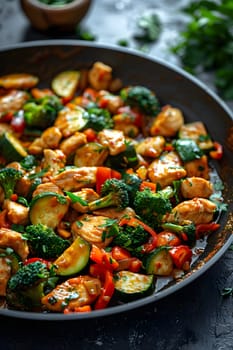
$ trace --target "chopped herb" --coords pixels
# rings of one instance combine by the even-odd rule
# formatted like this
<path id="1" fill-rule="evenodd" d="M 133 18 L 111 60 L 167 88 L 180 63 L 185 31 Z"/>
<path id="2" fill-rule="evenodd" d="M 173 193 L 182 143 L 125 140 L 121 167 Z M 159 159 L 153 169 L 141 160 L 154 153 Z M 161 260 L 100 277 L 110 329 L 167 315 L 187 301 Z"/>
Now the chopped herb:
<path id="1" fill-rule="evenodd" d="M 161 22 L 157 14 L 155 13 L 151 13 L 147 14 L 144 14 L 140 17 L 139 18 L 137 22 L 137 26 L 138 32 L 134 34 L 135 39 L 148 43 L 154 42 L 158 39 L 161 32 Z"/>
<path id="2" fill-rule="evenodd" d="M 117 42 L 117 43 L 119 46 L 128 47 L 129 45 L 129 43 L 127 39 L 119 39 Z"/>
<path id="3" fill-rule="evenodd" d="M 226 296 L 232 296 L 233 290 L 233 289 L 229 287 L 225 287 L 225 289 L 224 287 L 221 293 L 221 295 L 225 297 Z"/>
<path id="4" fill-rule="evenodd" d="M 195 0 L 182 10 L 191 18 L 180 36 L 181 40 L 175 45 L 171 47 L 171 51 L 179 56 L 184 69 L 193 74 L 197 73 L 198 71 L 207 72 L 211 71 L 214 75 L 214 83 L 220 95 L 227 100 L 233 99 L 233 89 L 232 85 L 233 77 L 233 33 L 232 29 L 233 23 L 233 15 L 232 0 L 223 0 L 219 1 L 215 0 Z"/>
<path id="5" fill-rule="evenodd" d="M 95 35 L 88 30 L 85 30 L 79 26 L 76 29 L 76 35 L 78 39 L 82 40 L 91 41 L 95 41 L 97 39 Z"/>
<path id="6" fill-rule="evenodd" d="M 72 203 L 78 203 L 84 206 L 87 206 L 88 204 L 88 202 L 87 201 L 83 199 L 79 196 L 71 192 L 67 191 L 66 192 L 67 196 L 71 199 Z"/>

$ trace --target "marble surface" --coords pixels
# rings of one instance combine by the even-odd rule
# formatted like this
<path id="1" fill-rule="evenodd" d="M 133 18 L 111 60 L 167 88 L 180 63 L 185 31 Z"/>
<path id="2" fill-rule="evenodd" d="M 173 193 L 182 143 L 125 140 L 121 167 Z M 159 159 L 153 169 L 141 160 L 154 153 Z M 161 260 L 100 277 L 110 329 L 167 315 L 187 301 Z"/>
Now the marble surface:
<path id="1" fill-rule="evenodd" d="M 45 322 L 21 320 L 4 317 L 0 317 L 0 350 L 38 349 L 51 350 L 76 349 L 137 350 L 141 349 L 150 350 L 233 350 L 233 297 L 222 298 L 221 292 L 224 287 L 233 287 L 233 251 L 228 250 L 219 261 L 197 280 L 174 294 L 156 303 L 122 314 L 96 319 L 79 321 L 59 322 Z M 135 18 L 145 11 L 155 11 L 159 14 L 166 29 L 162 33 L 158 42 L 149 47 L 148 55 L 157 56 L 179 66 L 177 59 L 168 51 L 168 47 L 177 37 L 186 20 L 180 12 L 180 8 L 188 0 L 156 0 L 132 0 L 123 12 L 116 8 L 116 2 L 111 0 L 95 0 L 88 14 L 80 24 L 95 33 L 98 42 L 114 45 L 121 39 L 128 39 L 131 47 L 137 48 L 137 44 L 133 38 Z M 25 41 L 58 38 L 76 39 L 75 33 L 41 33 L 32 28 L 23 13 L 17 0 L 0 0 L 0 47 Z M 210 76 L 199 77 L 212 88 Z"/>

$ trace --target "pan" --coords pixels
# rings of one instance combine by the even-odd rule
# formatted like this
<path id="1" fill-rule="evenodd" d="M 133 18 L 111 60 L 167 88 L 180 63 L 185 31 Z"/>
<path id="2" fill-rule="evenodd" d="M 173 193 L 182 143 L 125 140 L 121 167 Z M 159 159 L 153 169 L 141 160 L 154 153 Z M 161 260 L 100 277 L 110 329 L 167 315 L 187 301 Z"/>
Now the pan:
<path id="1" fill-rule="evenodd" d="M 4 316 L 45 321 L 50 320 L 59 321 L 101 317 L 129 311 L 150 303 L 154 303 L 163 298 L 168 297 L 196 279 L 204 273 L 221 258 L 233 241 L 232 231 L 233 187 L 233 118 L 231 110 L 214 92 L 197 79 L 179 68 L 157 58 L 153 58 L 141 53 L 132 50 L 106 45 L 69 40 L 49 40 L 23 43 L 12 46 L 6 46 L 0 49 L 0 76 L 14 72 L 25 72 L 37 75 L 40 79 L 40 87 L 47 87 L 55 75 L 62 71 L 70 69 L 90 68 L 94 62 L 101 61 L 113 68 L 114 74 L 122 80 L 124 85 L 144 85 L 154 91 L 163 105 L 168 103 L 181 109 L 187 122 L 199 120 L 204 122 L 212 138 L 223 145 L 224 157 L 213 165 L 224 184 L 223 198 L 229 209 L 222 213 L 219 222 L 221 227 L 216 233 L 209 236 L 206 242 L 204 251 L 193 263 L 189 272 L 178 280 L 165 283 L 153 294 L 138 300 L 87 313 L 71 314 L 66 315 L 62 314 L 43 313 L 18 311 L 1 308 L 0 315 Z"/>

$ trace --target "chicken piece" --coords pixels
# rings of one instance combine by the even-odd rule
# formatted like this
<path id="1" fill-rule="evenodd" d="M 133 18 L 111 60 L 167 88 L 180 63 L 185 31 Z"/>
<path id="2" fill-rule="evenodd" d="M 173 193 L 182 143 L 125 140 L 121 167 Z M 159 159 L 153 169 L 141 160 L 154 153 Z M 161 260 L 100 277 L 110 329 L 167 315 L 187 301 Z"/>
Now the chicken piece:
<path id="1" fill-rule="evenodd" d="M 72 199 L 71 202 L 71 207 L 78 212 L 83 213 L 85 213 L 89 210 L 88 206 L 83 204 L 82 201 L 82 200 L 85 202 L 91 202 L 96 200 L 100 197 L 99 194 L 92 189 L 90 188 L 84 188 L 80 190 L 82 191 L 74 192 L 73 193 L 74 195 L 80 197 L 81 199 L 81 201 L 72 202 Z"/>
<path id="2" fill-rule="evenodd" d="M 182 181 L 181 184 L 181 188 L 180 186 L 181 193 L 184 198 L 191 199 L 196 197 L 209 198 L 213 192 L 213 186 L 211 182 L 207 180 L 200 177 L 190 177 L 192 178 L 187 178 Z"/>
<path id="3" fill-rule="evenodd" d="M 46 145 L 42 138 L 40 137 L 36 138 L 35 138 L 33 142 L 28 146 L 28 150 L 29 154 L 35 155 L 39 155 L 43 153 L 43 151 L 46 147 Z"/>
<path id="4" fill-rule="evenodd" d="M 95 142 L 89 142 L 77 149 L 75 153 L 74 160 L 74 165 L 79 167 L 86 166 L 100 166 L 104 164 L 104 162 L 108 156 L 109 152 L 108 149 L 99 143 Z"/>
<path id="5" fill-rule="evenodd" d="M 29 253 L 29 249 L 26 241 L 19 232 L 6 228 L 0 228 L 0 247 L 7 248 L 5 247 L 9 247 L 11 248 L 21 257 L 23 261 L 27 258 Z"/>
<path id="6" fill-rule="evenodd" d="M 188 221 L 197 224 L 203 224 L 211 222 L 213 218 L 216 208 L 216 204 L 209 200 L 204 198 L 199 198 L 197 197 L 190 200 L 184 201 L 180 203 L 175 207 L 173 208 L 171 213 L 166 214 L 163 221 L 168 222 L 176 223 L 181 225 Z"/>
<path id="7" fill-rule="evenodd" d="M 175 152 L 170 152 L 166 154 L 163 154 L 160 158 L 155 160 L 149 165 L 147 174 L 148 174 L 149 179 L 153 182 L 160 185 L 163 188 L 167 186 L 172 184 L 173 181 L 181 179 L 185 177 L 186 175 L 186 171 L 183 166 L 182 167 L 181 161 L 177 153 Z"/>
<path id="8" fill-rule="evenodd" d="M 141 141 L 136 145 L 136 149 L 137 153 L 138 153 L 144 157 L 148 157 L 155 158 L 159 157 L 160 155 L 163 151 L 165 143 L 166 142 L 164 137 L 162 136 L 156 136 L 154 137 L 148 137 Z"/>
<path id="9" fill-rule="evenodd" d="M 87 143 L 87 139 L 85 134 L 80 132 L 75 132 L 73 135 L 67 138 L 60 143 L 60 148 L 65 155 L 67 156 L 74 153 L 76 150 L 78 148 Z"/>
<path id="10" fill-rule="evenodd" d="M 131 208 L 130 207 L 126 207 L 125 209 L 119 211 L 119 209 L 115 208 L 105 208 L 94 211 L 93 210 L 93 215 L 99 216 L 97 215 L 104 216 L 105 216 L 111 219 L 114 219 L 121 220 L 121 218 L 126 217 L 135 217 L 136 215 L 135 211 Z"/>
<path id="11" fill-rule="evenodd" d="M 32 195 L 34 197 L 39 194 L 42 193 L 46 192 L 50 192 L 57 193 L 63 195 L 63 191 L 55 184 L 51 182 L 47 182 L 45 183 L 39 184 L 34 191 Z"/>
<path id="12" fill-rule="evenodd" d="M 2 296 L 6 296 L 6 290 L 9 278 L 11 277 L 11 267 L 9 263 L 9 262 L 6 257 L 0 257 L 0 297 Z"/>
<path id="13" fill-rule="evenodd" d="M 78 191 L 83 188 L 86 187 L 94 187 L 94 186 L 96 182 L 96 177 L 97 167 L 82 167 L 78 168 L 75 168 L 67 169 L 61 172 L 50 180 L 54 183 L 64 191 Z"/>
<path id="14" fill-rule="evenodd" d="M 47 169 L 49 169 L 47 173 L 46 172 L 45 177 L 47 177 L 55 175 L 59 172 L 59 170 L 64 168 L 66 163 L 66 157 L 61 150 L 57 150 L 45 149 L 44 152 L 44 157 L 42 161 L 42 165 L 43 169 L 49 168 Z"/>
<path id="15" fill-rule="evenodd" d="M 0 86 L 5 88 L 6 89 L 29 89 L 35 86 L 39 81 L 38 77 L 31 74 L 25 73 L 15 73 L 6 75 L 0 77 Z"/>
<path id="16" fill-rule="evenodd" d="M 184 118 L 182 113 L 180 109 L 169 106 L 166 106 L 155 118 L 150 128 L 150 134 L 153 136 L 157 135 L 161 135 L 167 137 L 171 137 L 176 135 L 176 134 L 184 123 Z"/>
<path id="17" fill-rule="evenodd" d="M 28 195 L 31 189 L 32 181 L 29 179 L 27 175 L 25 175 L 17 181 L 15 188 L 15 192 L 19 195 L 25 197 Z"/>
<path id="18" fill-rule="evenodd" d="M 7 211 L 7 216 L 8 220 L 14 224 L 24 225 L 28 224 L 29 220 L 29 207 L 25 207 L 25 206 L 19 203 L 6 199 L 3 203 L 3 209 L 6 209 Z"/>
<path id="19" fill-rule="evenodd" d="M 184 165 L 185 170 L 186 170 L 188 178 L 189 177 L 201 177 L 208 180 L 210 175 L 209 176 L 210 171 L 208 163 L 208 157 L 205 155 L 204 154 L 201 158 L 193 160 L 194 161 L 186 162 Z"/>
<path id="20" fill-rule="evenodd" d="M 89 214 L 85 214 L 80 217 L 79 217 L 78 221 L 74 222 L 71 227 L 71 231 L 74 239 L 78 236 L 80 236 L 90 243 L 95 245 L 101 248 L 108 246 L 111 242 L 113 238 L 114 237 L 107 237 L 107 234 L 103 240 L 103 234 L 106 230 L 107 229 L 106 225 L 109 219 L 108 217 L 100 215 L 96 216 Z"/>
<path id="21" fill-rule="evenodd" d="M 29 96 L 25 91 L 11 90 L 4 95 L 0 97 L 0 116 L 4 115 L 4 114 L 9 112 L 13 113 L 19 110 L 29 98 Z"/>
<path id="22" fill-rule="evenodd" d="M 86 305 L 91 305 L 96 299 L 100 295 L 101 289 L 101 284 L 99 279 L 85 275 L 86 276 L 81 276 L 72 278 L 66 281 L 59 285 L 49 293 L 41 299 L 42 305 L 44 305 L 46 309 L 55 312 L 64 312 L 64 304 L 69 311 L 74 311 L 78 307 Z"/>
<path id="23" fill-rule="evenodd" d="M 209 150 L 214 147 L 213 146 L 213 142 L 208 134 L 204 124 L 202 123 L 204 122 L 197 121 L 195 122 L 183 124 L 181 128 L 180 127 L 179 134 L 180 138 L 185 139 L 185 138 L 194 140 L 202 150 Z"/>
<path id="24" fill-rule="evenodd" d="M 139 128 L 136 126 L 132 124 L 117 123 L 114 127 L 114 130 L 118 130 L 123 132 L 125 136 L 127 136 L 133 138 L 137 137 L 139 133 Z"/>
<path id="25" fill-rule="evenodd" d="M 104 108 L 108 109 L 111 112 L 109 113 L 115 114 L 122 105 L 123 107 L 123 101 L 120 96 L 114 95 L 105 90 L 101 90 L 100 92 L 99 90 L 98 97 L 99 102 L 101 105 L 101 102 L 104 103 Z"/>
<path id="26" fill-rule="evenodd" d="M 81 107 L 77 105 L 73 104 L 74 105 L 70 104 L 68 108 L 67 106 L 60 111 L 59 112 L 57 117 L 54 123 L 54 126 L 58 127 L 60 131 L 65 138 L 69 137 L 78 131 L 82 129 L 85 125 L 85 121 L 83 117 L 85 110 Z"/>
<path id="27" fill-rule="evenodd" d="M 95 62 L 89 72 L 88 77 L 89 82 L 91 86 L 92 87 L 97 90 L 107 90 L 112 80 L 112 68 L 109 66 L 101 62 Z"/>
<path id="28" fill-rule="evenodd" d="M 122 131 L 106 129 L 103 130 L 98 133 L 98 139 L 100 143 L 104 146 L 106 146 L 109 150 L 110 155 L 116 155 L 126 150 L 126 142 L 125 137 Z"/>
<path id="29" fill-rule="evenodd" d="M 43 142 L 46 146 L 46 148 L 55 149 L 57 149 L 62 138 L 62 134 L 58 128 L 54 126 L 48 128 L 42 133 L 41 137 Z"/>

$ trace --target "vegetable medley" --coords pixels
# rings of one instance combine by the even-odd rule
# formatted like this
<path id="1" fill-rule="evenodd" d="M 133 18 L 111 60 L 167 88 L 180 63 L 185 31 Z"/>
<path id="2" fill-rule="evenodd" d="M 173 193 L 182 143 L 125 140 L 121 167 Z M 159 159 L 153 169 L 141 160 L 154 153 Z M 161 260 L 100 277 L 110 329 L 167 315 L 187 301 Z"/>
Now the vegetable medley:
<path id="1" fill-rule="evenodd" d="M 11 74 L 0 77 L 0 269 L 0 295 L 3 307 L 10 309 L 43 312 L 70 313 L 89 312 L 137 299 L 156 292 L 156 281 L 160 278 L 177 279 L 189 272 L 192 261 L 198 253 L 195 249 L 196 242 L 220 227 L 216 220 L 222 200 L 221 196 L 216 200 L 215 190 L 211 175 L 212 170 L 209 160 L 222 158 L 222 146 L 209 136 L 205 125 L 200 121 L 187 123 L 180 109 L 170 105 L 162 105 L 155 93 L 145 86 L 125 86 L 115 77 L 111 67 L 102 62 L 95 62 L 89 69 L 64 71 L 56 75 L 47 88 L 40 88 L 39 77 L 24 73 Z"/>

